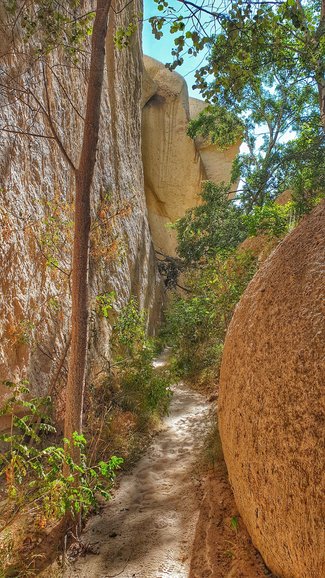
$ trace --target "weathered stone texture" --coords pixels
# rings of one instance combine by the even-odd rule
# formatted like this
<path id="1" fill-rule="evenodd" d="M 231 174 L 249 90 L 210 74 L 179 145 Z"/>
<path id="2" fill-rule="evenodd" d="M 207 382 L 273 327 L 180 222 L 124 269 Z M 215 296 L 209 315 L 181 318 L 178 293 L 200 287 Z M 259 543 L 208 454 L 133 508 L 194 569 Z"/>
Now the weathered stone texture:
<path id="1" fill-rule="evenodd" d="M 179 74 L 170 71 L 160 62 L 145 55 L 144 59 L 145 71 L 145 78 L 143 98 L 143 111 L 142 144 L 145 186 L 150 226 L 155 248 L 168 255 L 175 255 L 176 247 L 176 233 L 167 226 L 184 215 L 186 210 L 199 204 L 202 181 L 208 179 L 218 182 L 229 180 L 232 162 L 239 150 L 239 143 L 227 151 L 219 151 L 216 146 L 197 138 L 195 142 L 186 134 L 190 117 L 195 117 L 206 105 L 201 100 L 189 98 L 186 82 Z"/>
<path id="2" fill-rule="evenodd" d="M 219 425 L 226 462 L 237 505 L 254 543 L 273 573 L 284 578 L 318 578 L 325 574 L 324 559 L 325 546 L 323 509 L 324 497 L 324 397 L 325 372 L 324 355 L 325 333 L 324 300 L 325 284 L 325 204 L 322 203 L 283 241 L 266 261 L 248 287 L 237 307 L 226 338 L 221 371 L 219 410 Z"/>
<path id="3" fill-rule="evenodd" d="M 53 139 L 25 136 L 1 132 L 0 165 L 0 204 L 1 229 L 0 252 L 0 296 L 1 304 L 0 379 L 17 380 L 27 376 L 34 391 L 44 393 L 54 373 L 68 337 L 70 302 L 69 279 L 72 234 L 70 221 L 74 189 L 73 174 Z M 116 308 L 127 302 L 131 293 L 137 295 L 141 305 L 148 309 L 152 317 L 159 309 L 159 281 L 147 218 L 141 155 L 141 121 L 142 59 L 140 30 L 133 36 L 130 47 L 120 51 L 114 50 L 113 37 L 115 27 L 129 21 L 133 14 L 142 12 L 142 2 L 137 0 L 115 17 L 110 13 L 107 47 L 107 71 L 102 102 L 100 140 L 92 194 L 93 223 L 90 272 L 91 291 L 90 356 L 91 378 L 105 369 L 109 355 L 110 325 L 95 313 L 96 295 L 115 290 L 117 298 Z M 87 59 L 81 57 L 78 68 L 68 65 L 61 53 L 52 56 L 45 68 L 52 111 L 60 137 L 73 160 L 77 164 L 81 141 L 85 102 Z M 1 102 L 1 126 L 20 131 L 50 134 L 41 114 L 34 114 L 37 108 L 31 95 L 3 108 L 8 98 L 4 95 Z M 44 103 L 46 96 L 41 67 L 39 63 L 18 80 L 27 87 Z M 0 63 L 10 74 L 17 71 L 17 59 L 8 55 Z M 64 272 L 45 263 L 52 252 Z M 116 12 L 126 4 L 121 0 L 115 3 Z"/>
<path id="4" fill-rule="evenodd" d="M 217 183 L 224 182 L 228 182 L 229 178 L 230 178 L 232 166 L 234 159 L 239 152 L 240 142 L 238 142 L 225 150 L 218 150 L 218 148 L 208 140 L 198 136 L 195 140 L 195 144 L 203 163 L 206 174 L 206 178 Z M 208 106 L 204 101 L 191 97 L 189 100 L 189 104 L 190 118 L 193 119 Z"/>

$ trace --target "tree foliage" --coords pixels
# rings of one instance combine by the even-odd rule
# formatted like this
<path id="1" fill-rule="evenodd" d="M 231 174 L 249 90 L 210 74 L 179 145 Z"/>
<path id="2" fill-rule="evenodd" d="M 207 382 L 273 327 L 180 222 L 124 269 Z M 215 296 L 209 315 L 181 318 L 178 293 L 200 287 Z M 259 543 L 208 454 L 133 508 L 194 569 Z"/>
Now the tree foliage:
<path id="1" fill-rule="evenodd" d="M 92 26 L 95 15 L 95 10 L 83 11 L 84 3 L 80 0 L 66 0 L 62 3 L 58 0 L 4 0 L 5 19 L 6 31 L 10 30 L 12 36 L 19 35 L 21 41 L 31 49 L 40 57 L 48 54 L 58 47 L 63 48 L 66 55 L 76 56 L 81 49 L 86 39 L 92 32 Z"/>
<path id="2" fill-rule="evenodd" d="M 264 86 L 263 82 L 255 89 L 247 89 L 241 102 L 233 105 L 229 110 L 220 105 L 209 105 L 190 125 L 189 133 L 191 137 L 203 136 L 220 145 L 229 146 L 238 138 L 240 127 L 244 135 L 243 139 L 247 150 L 239 154 L 235 160 L 232 172 L 232 184 L 240 180 L 241 187 L 238 195 L 245 209 L 249 212 L 256 205 L 262 206 L 266 202 L 274 199 L 286 189 L 292 188 L 297 196 L 311 195 L 312 186 L 316 195 L 325 188 L 322 184 L 325 180 L 324 163 L 322 159 L 325 137 L 320 127 L 315 90 L 310 86 L 288 85 L 285 79 L 278 78 L 277 82 L 271 87 Z M 307 184 L 306 171 L 299 170 L 299 160 L 303 155 L 305 167 L 308 167 L 311 181 Z M 302 175 L 298 182 L 292 170 L 294 164 L 296 174 Z M 283 142 L 283 137 L 287 138 L 290 134 L 289 142 Z M 220 114 L 221 108 L 226 114 Z"/>
<path id="3" fill-rule="evenodd" d="M 275 237 L 282 238 L 296 225 L 298 218 L 297 211 L 294 202 L 289 202 L 283 205 L 277 204 L 273 202 L 269 202 L 262 206 L 256 206 L 251 213 L 243 217 L 245 223 L 247 227 L 248 236 L 256 236 L 264 234 L 267 234 Z"/>
<path id="4" fill-rule="evenodd" d="M 216 0 L 192 2 L 185 0 L 178 0 L 175 6 L 165 0 L 155 0 L 160 14 L 151 19 L 153 31 L 157 38 L 161 37 L 164 26 L 168 25 L 171 33 L 175 35 L 174 43 L 175 47 L 172 52 L 173 61 L 169 67 L 174 68 L 183 62 L 185 55 L 196 55 L 206 48 L 210 57 L 196 72 L 196 86 L 206 98 L 213 102 L 231 104 L 235 101 L 240 102 L 247 88 L 255 89 L 259 86 L 262 77 L 272 84 L 275 71 L 287 75 L 289 80 L 293 73 L 302 82 L 315 84 L 319 92 L 319 106 L 323 127 L 325 127 L 325 0 L 290 0 L 268 1 L 232 0 L 228 3 Z"/>
<path id="5" fill-rule="evenodd" d="M 229 198 L 229 187 L 223 184 L 217 185 L 210 181 L 205 181 L 201 195 L 202 199 L 202 203 L 196 207 L 187 210 L 185 215 L 176 222 L 174 226 L 176 230 L 178 245 L 177 250 L 180 257 L 184 260 L 186 264 L 192 264 L 201 260 L 205 260 L 210 257 L 221 251 L 228 251 L 236 247 L 246 236 L 246 231 L 241 216 L 241 209 L 232 202 Z"/>
<path id="6" fill-rule="evenodd" d="M 233 166 L 232 182 L 241 181 L 240 199 L 248 212 L 256 205 L 262 206 L 289 188 L 302 199 L 310 197 L 312 186 L 316 197 L 324 188 L 325 174 L 322 158 L 324 143 L 325 83 L 324 2 L 292 0 L 269 2 L 250 2 L 243 0 L 226 4 L 217 1 L 203 2 L 180 1 L 172 4 L 156 0 L 161 15 L 151 20 L 155 27 L 169 25 L 171 33 L 179 33 L 175 40 L 173 68 L 189 55 L 205 50 L 205 63 L 197 69 L 195 85 L 210 104 L 189 126 L 189 136 L 209 138 L 221 148 L 231 146 L 242 133 L 247 150 L 239 155 Z M 302 143 L 306 144 L 306 133 L 310 142 L 302 152 Z M 303 166 L 299 167 L 299 159 L 303 152 Z M 286 145 L 283 139 L 288 140 L 288 133 L 292 136 Z"/>
<path id="7" fill-rule="evenodd" d="M 224 106 L 214 105 L 209 105 L 204 110 L 200 112 L 198 116 L 190 121 L 188 129 L 188 135 L 192 138 L 199 136 L 207 140 L 216 145 L 220 150 L 224 150 L 241 141 L 244 135 L 245 124 L 234 111 L 228 109 Z"/>

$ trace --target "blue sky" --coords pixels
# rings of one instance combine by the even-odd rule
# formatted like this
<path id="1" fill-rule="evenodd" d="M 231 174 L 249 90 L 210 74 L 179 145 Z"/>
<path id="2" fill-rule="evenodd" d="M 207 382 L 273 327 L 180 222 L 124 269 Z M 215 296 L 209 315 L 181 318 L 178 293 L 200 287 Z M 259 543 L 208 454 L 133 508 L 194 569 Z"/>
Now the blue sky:
<path id="1" fill-rule="evenodd" d="M 154 0 L 144 0 L 144 15 L 143 38 L 143 49 L 144 53 L 165 63 L 172 61 L 171 52 L 173 45 L 173 35 L 170 34 L 167 26 L 164 31 L 164 35 L 159 41 L 155 39 L 151 31 L 151 26 L 147 20 L 151 16 L 160 14 L 157 9 L 157 4 L 155 4 Z M 200 92 L 191 90 L 195 80 L 194 76 L 195 68 L 198 67 L 202 60 L 203 56 L 202 55 L 196 58 L 192 57 L 187 57 L 184 64 L 176 69 L 186 80 L 188 87 L 190 96 L 195 96 L 196 98 L 200 98 Z M 176 1 L 171 1 L 170 4 L 176 7 L 180 4 Z"/>
<path id="2" fill-rule="evenodd" d="M 161 14 L 157 9 L 157 4 L 152 0 L 144 0 L 144 14 L 143 37 L 143 53 L 165 63 L 172 61 L 171 51 L 174 45 L 173 41 L 174 35 L 169 34 L 168 25 L 165 28 L 163 37 L 159 40 L 155 39 L 151 31 L 151 26 L 148 20 L 151 16 Z M 204 54 L 200 54 L 197 58 L 187 56 L 183 65 L 176 69 L 185 79 L 188 85 L 189 95 L 198 98 L 202 98 L 199 91 L 191 89 L 195 79 L 194 73 L 196 68 L 203 64 Z M 260 136 L 266 128 L 262 126 L 257 128 L 256 133 L 258 146 L 262 145 L 262 137 Z M 289 131 L 280 138 L 283 143 L 291 139 L 294 134 Z M 169 0 L 169 4 L 177 9 L 179 8 L 179 2 L 176 0 Z M 241 152 L 248 152 L 246 145 L 242 145 Z"/>

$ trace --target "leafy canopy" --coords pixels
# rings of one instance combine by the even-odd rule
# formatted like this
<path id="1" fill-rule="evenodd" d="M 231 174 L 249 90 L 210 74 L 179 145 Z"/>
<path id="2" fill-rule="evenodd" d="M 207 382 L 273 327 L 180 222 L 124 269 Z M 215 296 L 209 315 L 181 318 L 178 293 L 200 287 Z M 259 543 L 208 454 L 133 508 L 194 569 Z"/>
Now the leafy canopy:
<path id="1" fill-rule="evenodd" d="M 220 1 L 192 2 L 181 0 L 172 3 L 157 0 L 158 15 L 151 19 L 154 34 L 160 38 L 166 25 L 175 37 L 175 47 L 172 52 L 173 61 L 169 66 L 174 69 L 188 56 L 204 51 L 205 63 L 197 69 L 195 86 L 210 104 L 189 126 L 189 136 L 208 138 L 222 149 L 232 145 L 242 136 L 247 150 L 237 158 L 233 168 L 232 182 L 241 181 L 240 199 L 246 210 L 250 212 L 255 205 L 262 206 L 290 187 L 303 200 L 310 196 L 311 187 L 317 195 L 324 187 L 324 165 L 321 159 L 324 143 L 325 111 L 325 43 L 324 39 L 325 11 L 319 0 L 311 1 L 289 0 L 254 2 L 242 0 L 225 3 Z M 310 141 L 303 155 L 305 168 L 299 170 L 299 157 L 302 151 L 302 133 L 308 133 Z M 284 145 L 283 138 L 289 130 L 292 136 L 290 143 Z M 255 138 L 258 131 L 260 138 Z"/>
<path id="2" fill-rule="evenodd" d="M 212 256 L 221 251 L 228 251 L 238 245 L 246 237 L 246 231 L 241 216 L 241 209 L 234 204 L 229 198 L 229 187 L 223 184 L 217 185 L 210 181 L 205 181 L 201 195 L 202 199 L 202 204 L 187 211 L 185 215 L 177 221 L 174 226 L 177 232 L 177 237 L 178 245 L 177 250 L 180 257 L 188 264 L 194 263 Z"/>
<path id="3" fill-rule="evenodd" d="M 272 65 L 275 64 L 278 70 L 286 71 L 289 75 L 298 71 L 302 79 L 312 79 L 317 82 L 324 80 L 324 59 L 325 51 L 324 30 L 325 14 L 321 13 L 321 0 L 277 0 L 268 1 L 232 0 L 228 3 L 218 0 L 192 2 L 183 0 L 172 3 L 165 0 L 155 0 L 159 14 L 150 19 L 153 32 L 157 38 L 161 38 L 164 27 L 168 26 L 170 33 L 175 35 L 174 43 L 175 47 L 172 52 L 173 60 L 169 67 L 174 68 L 183 63 L 185 55 L 196 55 L 206 48 L 211 57 L 196 73 L 196 85 L 208 98 L 220 93 L 225 100 L 240 99 L 247 85 L 253 86 L 258 83 L 260 75 L 273 75 Z M 213 75 L 217 81 L 216 85 L 211 85 L 209 75 Z"/>

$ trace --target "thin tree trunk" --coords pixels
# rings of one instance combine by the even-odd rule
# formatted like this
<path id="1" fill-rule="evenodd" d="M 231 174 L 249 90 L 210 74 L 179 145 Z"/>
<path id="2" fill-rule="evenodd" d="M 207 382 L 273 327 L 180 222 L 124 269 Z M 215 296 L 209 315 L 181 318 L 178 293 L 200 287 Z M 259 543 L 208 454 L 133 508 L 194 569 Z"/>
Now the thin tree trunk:
<path id="1" fill-rule="evenodd" d="M 320 115 L 322 127 L 324 132 L 325 132 L 325 82 L 324 80 L 318 82 L 319 103 L 320 109 Z"/>
<path id="2" fill-rule="evenodd" d="M 74 431 L 81 434 L 87 353 L 88 329 L 88 278 L 89 256 L 90 210 L 90 195 L 96 161 L 96 151 L 98 142 L 102 88 L 104 76 L 105 58 L 105 47 L 109 10 L 112 0 L 97 0 L 97 6 L 92 35 L 90 67 L 87 94 L 86 112 L 83 135 L 82 148 L 78 167 L 76 171 L 76 186 L 74 232 L 73 256 L 72 263 L 72 309 L 71 318 L 72 322 L 71 345 L 67 384 L 64 436 L 71 441 Z M 77 463 L 79 459 L 79 450 L 72 445 L 71 452 L 73 458 Z"/>

